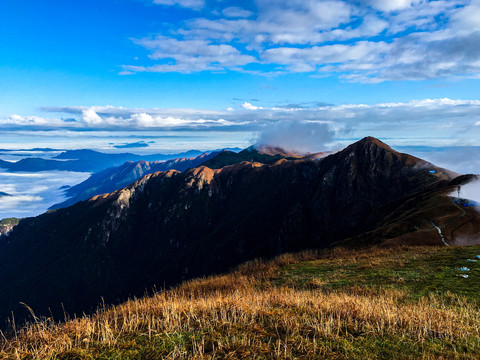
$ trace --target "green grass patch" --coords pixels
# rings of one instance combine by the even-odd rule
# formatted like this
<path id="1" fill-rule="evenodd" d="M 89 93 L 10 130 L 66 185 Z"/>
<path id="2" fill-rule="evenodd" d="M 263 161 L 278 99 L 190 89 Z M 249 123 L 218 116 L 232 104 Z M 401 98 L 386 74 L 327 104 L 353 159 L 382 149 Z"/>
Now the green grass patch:
<path id="1" fill-rule="evenodd" d="M 415 254 L 411 249 L 407 251 L 388 254 L 383 258 L 362 256 L 358 257 L 353 256 L 341 259 L 325 259 L 298 263 L 284 267 L 273 283 L 280 285 L 307 287 L 317 284 L 327 289 L 337 290 L 357 287 L 394 288 L 404 290 L 414 299 L 431 294 L 441 295 L 449 293 L 466 297 L 470 300 L 478 302 L 480 298 L 480 260 L 476 262 L 468 262 L 467 259 L 478 260 L 474 257 L 480 254 L 480 246 L 473 247 L 441 248 L 423 249 Z M 467 267 L 470 271 L 460 271 L 460 267 Z M 462 274 L 467 274 L 468 278 L 461 277 Z"/>

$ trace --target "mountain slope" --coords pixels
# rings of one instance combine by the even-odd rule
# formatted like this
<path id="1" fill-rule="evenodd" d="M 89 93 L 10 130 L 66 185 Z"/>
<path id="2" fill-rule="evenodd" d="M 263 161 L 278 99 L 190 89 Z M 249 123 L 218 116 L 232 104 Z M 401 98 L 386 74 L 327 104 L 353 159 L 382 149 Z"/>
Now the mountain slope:
<path id="1" fill-rule="evenodd" d="M 61 302 L 69 313 L 85 311 L 96 306 L 101 296 L 108 302 L 117 302 L 131 295 L 143 294 L 145 288 L 173 285 L 185 279 L 225 270 L 246 260 L 258 257 L 270 257 L 284 252 L 312 248 L 324 248 L 335 242 L 371 231 L 404 200 L 419 193 L 449 191 L 453 175 L 421 160 L 395 151 L 374 138 L 366 138 L 337 153 L 316 161 L 288 161 L 284 159 L 268 165 L 248 161 L 214 170 L 203 166 L 182 173 L 173 170 L 148 175 L 124 189 L 96 197 L 68 208 L 47 213 L 35 218 L 24 220 L 0 243 L 0 293 L 10 295 L 0 298 L 0 317 L 6 318 L 15 309 L 18 319 L 25 315 L 18 303 L 24 301 L 39 314 L 62 314 Z"/>
<path id="2" fill-rule="evenodd" d="M 174 170 L 183 171 L 190 168 L 198 166 L 204 162 L 216 156 L 219 152 L 213 152 L 209 154 L 205 153 L 193 158 L 180 158 L 159 162 L 153 162 L 143 161 L 133 162 L 129 161 L 120 166 L 106 169 L 92 175 L 85 181 L 67 189 L 64 193 L 71 198 L 59 204 L 53 205 L 50 209 L 60 208 L 70 206 L 78 202 L 100 194 L 109 193 L 122 188 L 130 184 L 148 174 L 160 171 Z"/>

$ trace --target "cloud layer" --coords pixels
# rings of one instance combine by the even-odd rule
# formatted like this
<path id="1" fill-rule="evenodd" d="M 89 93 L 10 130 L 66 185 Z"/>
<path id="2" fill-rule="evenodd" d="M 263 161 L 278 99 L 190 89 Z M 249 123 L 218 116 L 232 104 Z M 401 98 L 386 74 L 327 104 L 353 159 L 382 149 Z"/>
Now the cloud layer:
<path id="1" fill-rule="evenodd" d="M 157 34 L 132 40 L 146 50 L 149 58 L 144 65 L 124 65 L 122 74 L 141 72 L 163 72 L 236 71 L 267 75 L 287 73 L 310 73 L 316 75 L 333 74 L 350 81 L 367 82 L 379 82 L 387 80 L 414 80 L 457 77 L 478 78 L 480 73 L 480 51 L 478 45 L 480 38 L 480 0 L 361 0 L 353 1 L 331 0 L 256 0 L 232 7 L 229 3 L 217 1 L 206 3 L 202 0 L 153 0 L 155 4 L 166 6 L 180 6 L 196 11 L 188 13 L 177 25 L 177 29 L 159 28 Z"/>
<path id="2" fill-rule="evenodd" d="M 477 145 L 480 137 L 480 100 L 458 100 L 446 98 L 442 99 L 427 99 L 396 103 L 331 105 L 322 103 L 290 104 L 274 106 L 266 106 L 257 102 L 253 104 L 244 100 L 235 107 L 221 110 L 177 109 L 152 109 L 105 106 L 84 107 L 80 106 L 66 107 L 50 107 L 42 109 L 52 116 L 38 117 L 14 115 L 0 120 L 0 128 L 5 132 L 20 134 L 24 131 L 42 131 L 53 132 L 58 131 L 81 132 L 104 131 L 112 137 L 115 132 L 136 131 L 169 131 L 168 136 L 188 132 L 192 132 L 204 136 L 215 131 L 226 133 L 252 133 L 251 138 L 259 135 L 263 142 L 280 141 L 282 132 L 290 132 L 289 127 L 295 125 L 304 135 L 300 136 L 298 141 L 307 144 L 314 140 L 309 138 L 310 131 L 318 135 L 318 144 L 323 143 L 329 139 L 344 143 L 366 136 L 373 136 L 392 141 L 392 144 L 445 145 Z M 328 136 L 321 141 L 323 134 Z"/>
<path id="3" fill-rule="evenodd" d="M 90 174 L 84 173 L 61 171 L 44 172 L 36 173 L 11 173 L 5 172 L 0 169 L 0 191 L 6 192 L 12 196 L 2 197 L 0 203 L 0 219 L 7 217 L 21 217 L 35 216 L 45 211 L 51 206 L 65 200 L 64 192 L 59 188 L 66 185 L 73 185 L 85 180 Z"/>

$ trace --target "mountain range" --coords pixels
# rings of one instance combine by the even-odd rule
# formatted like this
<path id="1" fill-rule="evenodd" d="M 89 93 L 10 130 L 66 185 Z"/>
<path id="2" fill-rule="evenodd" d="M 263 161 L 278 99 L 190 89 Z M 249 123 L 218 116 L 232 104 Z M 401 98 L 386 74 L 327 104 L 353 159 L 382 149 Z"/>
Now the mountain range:
<path id="1" fill-rule="evenodd" d="M 474 208 L 462 208 L 448 195 L 458 187 L 477 178 L 473 175 L 459 175 L 407 154 L 399 153 L 377 139 L 367 137 L 334 154 L 302 157 L 264 154 L 247 149 L 239 154 L 219 153 L 198 166 L 185 171 L 170 170 L 147 174 L 125 188 L 93 197 L 69 207 L 50 211 L 37 217 L 24 219 L 0 240 L 0 319 L 6 319 L 14 310 L 16 319 L 26 319 L 30 314 L 19 302 L 26 303 L 38 315 L 62 316 L 65 311 L 71 314 L 91 311 L 102 299 L 107 303 L 117 303 L 129 297 L 143 295 L 147 289 L 168 287 L 190 278 L 223 272 L 244 261 L 260 257 L 268 258 L 283 253 L 312 248 L 319 249 L 342 243 L 347 246 L 410 244 L 453 244 L 477 241 L 471 236 L 480 230 L 480 217 Z"/>
<path id="2" fill-rule="evenodd" d="M 292 159 L 297 159 L 303 157 L 293 152 L 287 152 L 283 149 L 264 146 L 259 148 L 252 146 L 244 150 L 237 152 L 225 149 L 221 151 L 216 151 L 209 153 L 204 153 L 198 156 L 191 158 L 178 158 L 165 161 L 147 161 L 143 160 L 134 162 L 129 161 L 117 167 L 112 167 L 91 175 L 88 179 L 72 187 L 65 189 L 65 194 L 69 199 L 59 204 L 54 205 L 49 209 L 54 209 L 72 205 L 79 201 L 86 200 L 93 196 L 114 191 L 122 188 L 148 174 L 160 171 L 175 170 L 182 171 L 202 165 L 215 169 L 245 161 L 258 162 L 266 164 L 270 164 L 283 158 Z M 324 153 L 308 154 L 309 158 L 320 158 Z"/>
<path id="3" fill-rule="evenodd" d="M 160 171 L 174 170 L 183 171 L 189 168 L 196 167 L 219 154 L 217 152 L 213 152 L 209 154 L 205 153 L 193 158 L 180 158 L 164 161 L 128 161 L 120 166 L 108 168 L 99 172 L 93 174 L 87 179 L 81 183 L 69 188 L 65 189 L 65 194 L 69 199 L 59 204 L 54 205 L 50 208 L 53 209 L 70 206 L 80 201 L 88 199 L 93 196 L 114 191 L 120 189 L 149 174 Z"/>
<path id="4" fill-rule="evenodd" d="M 81 149 L 83 150 L 68 150 L 63 152 L 51 159 L 47 159 L 36 157 L 25 158 L 15 162 L 0 160 L 0 168 L 15 172 L 27 172 L 50 171 L 56 170 L 65 171 L 90 172 L 98 172 L 110 167 L 115 167 L 123 164 L 128 161 L 163 161 L 180 158 L 188 158 L 197 157 L 205 152 L 194 150 L 173 154 L 161 154 L 141 155 L 130 153 L 104 153 L 92 150 Z M 234 148 L 230 150 L 236 151 L 241 149 Z"/>

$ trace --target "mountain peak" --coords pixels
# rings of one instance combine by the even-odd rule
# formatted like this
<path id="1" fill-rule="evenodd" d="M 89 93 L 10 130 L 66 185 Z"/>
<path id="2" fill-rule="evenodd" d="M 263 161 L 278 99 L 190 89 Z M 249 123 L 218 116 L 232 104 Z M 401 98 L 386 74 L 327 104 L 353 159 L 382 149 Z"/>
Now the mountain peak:
<path id="1" fill-rule="evenodd" d="M 349 146 L 356 146 L 354 147 L 365 146 L 371 147 L 373 146 L 382 148 L 386 150 L 393 151 L 395 151 L 388 145 L 380 140 L 376 138 L 371 136 L 367 136 Z"/>

